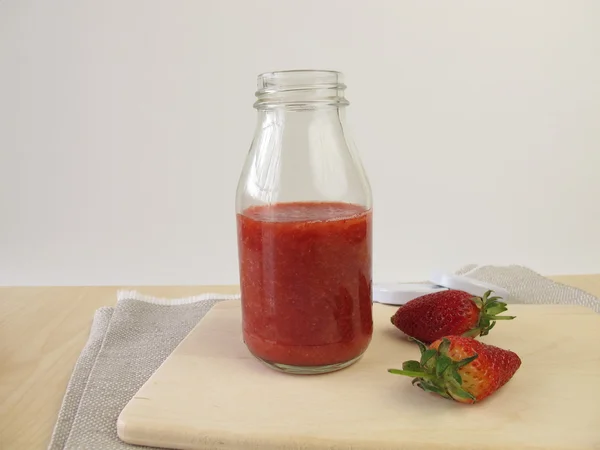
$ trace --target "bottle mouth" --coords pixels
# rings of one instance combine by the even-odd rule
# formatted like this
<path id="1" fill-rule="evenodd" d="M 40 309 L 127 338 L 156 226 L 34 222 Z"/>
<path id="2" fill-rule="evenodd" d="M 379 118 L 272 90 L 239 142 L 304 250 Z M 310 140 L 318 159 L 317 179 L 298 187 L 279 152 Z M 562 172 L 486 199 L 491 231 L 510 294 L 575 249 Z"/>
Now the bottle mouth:
<path id="1" fill-rule="evenodd" d="M 254 105 L 258 109 L 266 109 L 283 106 L 293 108 L 309 109 L 324 105 L 337 106 L 344 106 L 350 104 L 344 97 L 345 86 L 342 72 L 328 70 L 286 70 L 262 73 L 258 75 L 256 96 L 257 100 Z"/>

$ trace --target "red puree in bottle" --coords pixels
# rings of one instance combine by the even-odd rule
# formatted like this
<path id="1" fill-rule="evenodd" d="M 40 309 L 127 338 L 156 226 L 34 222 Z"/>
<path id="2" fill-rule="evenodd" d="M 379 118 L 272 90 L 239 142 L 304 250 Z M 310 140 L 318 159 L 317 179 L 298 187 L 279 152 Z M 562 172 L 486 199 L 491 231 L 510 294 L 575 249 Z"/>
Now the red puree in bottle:
<path id="1" fill-rule="evenodd" d="M 310 203 L 299 202 L 250 207 L 237 216 L 239 246 L 244 340 L 250 351 L 256 356 L 268 362 L 296 366 L 318 366 L 347 362 L 361 355 L 371 340 L 373 325 L 372 318 L 371 211 L 360 206 L 346 203 Z"/>

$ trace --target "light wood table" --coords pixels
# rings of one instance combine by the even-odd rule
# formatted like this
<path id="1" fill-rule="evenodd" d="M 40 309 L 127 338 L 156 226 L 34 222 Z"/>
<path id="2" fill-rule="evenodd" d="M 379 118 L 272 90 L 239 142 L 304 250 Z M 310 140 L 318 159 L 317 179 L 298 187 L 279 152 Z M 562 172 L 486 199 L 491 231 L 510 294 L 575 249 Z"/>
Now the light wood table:
<path id="1" fill-rule="evenodd" d="M 142 287 L 122 287 L 10 287 L 0 288 L 0 450 L 32 450 L 45 449 L 48 444 L 61 402 L 75 362 L 87 339 L 94 311 L 101 306 L 115 305 L 117 289 L 134 289 L 149 295 L 173 298 L 193 295 L 204 292 L 237 293 L 239 288 L 232 286 Z M 560 276 L 550 278 L 583 289 L 600 297 L 600 274 L 594 275 Z"/>

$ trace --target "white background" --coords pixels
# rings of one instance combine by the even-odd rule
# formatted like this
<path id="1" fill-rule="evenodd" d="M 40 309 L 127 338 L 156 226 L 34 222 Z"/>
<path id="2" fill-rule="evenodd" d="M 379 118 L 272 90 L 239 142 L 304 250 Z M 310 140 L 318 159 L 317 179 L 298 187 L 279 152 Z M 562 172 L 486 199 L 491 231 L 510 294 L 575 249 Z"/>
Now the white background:
<path id="1" fill-rule="evenodd" d="M 348 117 L 374 191 L 376 281 L 424 279 L 434 267 L 455 268 L 470 263 L 520 263 L 546 274 L 600 272 L 600 1 L 423 1 L 241 0 L 237 1 L 123 0 L 0 0 L 0 285 L 113 284 L 210 284 L 238 282 L 233 192 L 252 136 L 256 112 L 252 108 L 257 73 L 292 68 L 336 69 L 345 72 L 350 103 Z"/>

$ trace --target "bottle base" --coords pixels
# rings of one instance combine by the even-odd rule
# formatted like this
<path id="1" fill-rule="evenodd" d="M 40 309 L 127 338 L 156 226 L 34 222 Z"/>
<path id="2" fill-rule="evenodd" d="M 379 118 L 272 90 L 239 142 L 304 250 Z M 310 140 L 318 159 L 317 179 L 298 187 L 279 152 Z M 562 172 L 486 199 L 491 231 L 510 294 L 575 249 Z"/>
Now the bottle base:
<path id="1" fill-rule="evenodd" d="M 348 361 L 326 365 L 312 366 L 300 366 L 271 362 L 263 359 L 253 354 L 255 358 L 270 368 L 283 373 L 297 375 L 316 375 L 329 373 L 339 371 L 352 365 L 358 361 L 362 356 L 362 354 Z"/>

